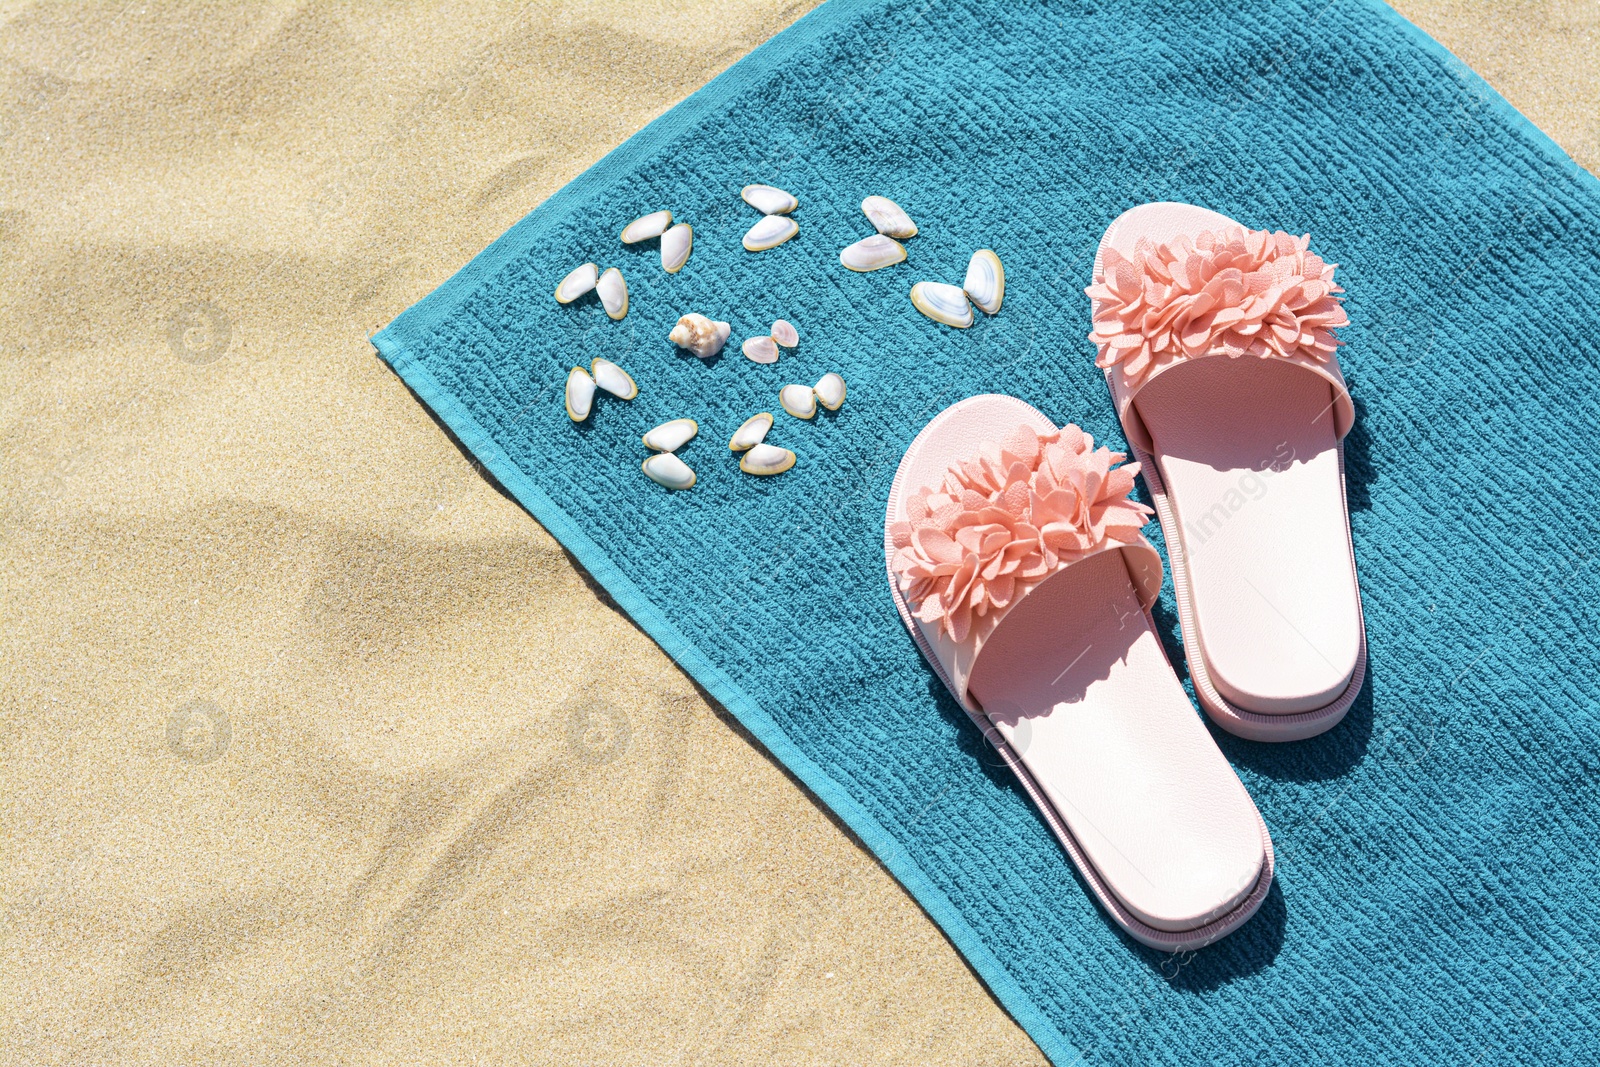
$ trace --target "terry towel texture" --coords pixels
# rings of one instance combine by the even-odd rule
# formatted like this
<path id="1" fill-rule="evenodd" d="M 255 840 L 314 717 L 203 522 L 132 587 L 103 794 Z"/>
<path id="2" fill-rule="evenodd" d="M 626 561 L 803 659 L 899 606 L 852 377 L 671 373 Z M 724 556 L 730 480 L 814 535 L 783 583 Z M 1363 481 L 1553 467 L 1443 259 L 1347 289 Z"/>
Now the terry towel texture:
<path id="1" fill-rule="evenodd" d="M 1364 0 L 1285 4 L 1240 15 L 1229 5 L 981 5 L 830 1 L 608 156 L 374 338 L 381 353 L 424 401 L 656 640 L 857 832 L 943 928 L 1010 1011 L 1056 1062 L 1542 1062 L 1600 1056 L 1600 1013 L 1587 976 L 1600 951 L 1596 904 L 1600 745 L 1595 444 L 1600 440 L 1600 187 L 1470 73 L 1386 8 Z M 1350 294 L 1341 360 L 1359 408 L 1348 450 L 1352 519 L 1371 648 L 1368 686 L 1343 725 L 1312 741 L 1270 747 L 1217 735 L 1271 828 L 1279 855 L 1278 884 L 1258 916 L 1224 943 L 1167 958 L 1133 944 L 1095 907 L 1041 821 L 919 656 L 892 606 L 881 560 L 883 503 L 901 450 L 937 410 L 975 392 L 1010 392 L 1120 448 L 1115 416 L 1086 338 L 1091 255 L 1106 224 L 1128 206 L 1152 200 L 1193 201 L 1257 227 L 1309 233 Z M 998 250 L 1010 283 L 1003 313 L 956 332 L 921 318 L 906 297 L 915 280 L 957 281 L 976 247 Z M 873 231 L 857 205 L 872 193 L 894 197 L 921 226 L 905 264 L 864 276 L 841 269 L 837 250 Z M 641 432 L 682 415 L 699 419 L 702 434 L 679 453 L 700 475 L 694 490 L 670 495 L 643 478 Z M 776 183 L 800 198 L 798 238 L 752 255 L 738 241 L 757 216 L 737 195 L 745 182 Z M 568 367 L 613 358 L 642 386 L 631 404 L 602 396 L 588 424 L 571 424 L 560 399 Z M 741 475 L 725 441 L 741 420 L 759 410 L 778 412 L 770 440 L 800 454 L 796 469 L 770 481 Z M 662 273 L 654 244 L 622 247 L 616 233 L 633 217 L 664 206 L 695 227 L 695 253 L 680 275 Z M 550 293 L 567 270 L 587 260 L 623 269 L 633 298 L 627 319 L 613 324 L 592 299 L 558 307 Z M 776 390 L 832 370 L 850 383 L 845 408 L 805 423 L 780 413 Z M 733 322 L 722 358 L 702 364 L 665 340 L 673 321 L 690 310 Z M 780 316 L 798 325 L 802 344 L 771 367 L 743 360 L 736 346 Z M 1169 585 L 1158 619 L 1181 670 Z M 1271 483 L 1241 485 L 1241 508 Z"/>

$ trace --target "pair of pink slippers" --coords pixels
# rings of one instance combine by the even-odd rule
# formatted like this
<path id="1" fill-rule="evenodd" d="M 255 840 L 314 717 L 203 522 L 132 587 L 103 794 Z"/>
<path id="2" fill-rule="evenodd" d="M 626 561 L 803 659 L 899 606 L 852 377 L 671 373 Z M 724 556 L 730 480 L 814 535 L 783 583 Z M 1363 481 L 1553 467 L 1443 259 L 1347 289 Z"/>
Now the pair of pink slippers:
<path id="1" fill-rule="evenodd" d="M 1126 212 L 1106 230 L 1094 266 L 1092 339 L 1137 464 L 1101 447 L 1074 425 L 1061 428 L 1024 401 L 1004 395 L 975 396 L 944 410 L 917 436 L 902 459 L 888 500 L 885 549 L 895 603 L 923 654 L 1018 777 L 1103 907 L 1134 939 L 1174 952 L 1210 944 L 1250 919 L 1271 887 L 1274 859 L 1268 830 L 1248 794 L 1196 714 L 1164 653 L 1149 613 L 1163 583 L 1160 557 L 1140 532 L 1152 510 L 1130 498 L 1137 472 L 1146 478 L 1168 549 L 1190 676 L 1205 712 L 1225 731 L 1260 741 L 1290 741 L 1319 734 L 1341 721 L 1363 683 L 1366 651 L 1344 488 L 1342 441 L 1354 410 L 1337 363 L 1334 329 L 1347 323 L 1330 266 L 1308 250 L 1308 239 L 1247 229 L 1227 217 L 1190 205 L 1155 202 Z"/>

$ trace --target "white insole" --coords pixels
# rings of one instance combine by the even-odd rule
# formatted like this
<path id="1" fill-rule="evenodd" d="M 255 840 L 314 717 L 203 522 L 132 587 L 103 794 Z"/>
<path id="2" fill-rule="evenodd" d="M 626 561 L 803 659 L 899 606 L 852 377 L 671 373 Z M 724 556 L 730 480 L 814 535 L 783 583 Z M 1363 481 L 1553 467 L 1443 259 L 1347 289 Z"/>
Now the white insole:
<path id="1" fill-rule="evenodd" d="M 1257 883 L 1265 856 L 1256 808 L 1206 730 L 1176 678 L 1140 604 L 1121 554 L 1112 550 L 1079 562 L 1036 588 L 1015 607 L 982 650 L 971 677 L 969 690 L 1013 749 L 1119 901 L 1148 926 L 1171 931 L 1193 929 L 1233 910 Z"/>
<path id="2" fill-rule="evenodd" d="M 1338 698 L 1353 674 L 1361 649 L 1362 627 L 1329 384 L 1307 370 L 1277 359 L 1212 356 L 1175 365 L 1145 385 L 1133 402 L 1153 441 L 1161 475 L 1179 521 L 1199 641 L 1208 673 L 1222 696 L 1243 709 L 1268 714 L 1289 714 L 1323 707 Z"/>

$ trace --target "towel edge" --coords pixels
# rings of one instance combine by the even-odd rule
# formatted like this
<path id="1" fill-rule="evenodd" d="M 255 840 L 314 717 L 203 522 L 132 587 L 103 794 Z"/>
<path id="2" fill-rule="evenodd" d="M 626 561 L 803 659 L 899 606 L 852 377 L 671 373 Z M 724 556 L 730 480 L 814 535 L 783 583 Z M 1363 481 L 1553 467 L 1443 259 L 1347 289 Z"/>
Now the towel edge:
<path id="1" fill-rule="evenodd" d="M 438 286 L 404 310 L 373 337 L 392 335 L 408 340 L 446 318 L 478 287 L 479 282 L 504 266 L 515 254 L 532 243 L 568 202 L 600 190 L 643 157 L 663 147 L 711 109 L 769 75 L 775 66 L 829 33 L 848 16 L 860 10 L 885 6 L 893 0 L 826 0 L 759 45 L 699 89 L 644 126 L 537 205 Z"/>
<path id="2" fill-rule="evenodd" d="M 1512 130 L 1527 139 L 1531 146 L 1564 170 L 1572 170 L 1580 186 L 1587 186 L 1592 193 L 1600 194 L 1600 178 L 1583 166 L 1549 135 L 1523 113 L 1471 66 L 1384 0 L 1359 0 L 1366 6 L 1393 23 L 1424 52 L 1430 54 L 1475 89 L 1481 90 L 1489 107 L 1501 114 Z"/>
<path id="3" fill-rule="evenodd" d="M 1055 1066 L 1082 1061 L 1082 1056 L 1053 1025 L 1032 998 L 904 847 L 847 791 L 801 749 L 762 707 L 702 654 L 563 509 L 529 479 L 454 396 L 444 389 L 398 339 L 380 334 L 372 339 L 384 361 L 538 522 L 561 543 L 663 651 L 744 725 L 775 760 L 799 778 L 812 795 L 842 819 L 935 923 L 1014 1020 Z"/>

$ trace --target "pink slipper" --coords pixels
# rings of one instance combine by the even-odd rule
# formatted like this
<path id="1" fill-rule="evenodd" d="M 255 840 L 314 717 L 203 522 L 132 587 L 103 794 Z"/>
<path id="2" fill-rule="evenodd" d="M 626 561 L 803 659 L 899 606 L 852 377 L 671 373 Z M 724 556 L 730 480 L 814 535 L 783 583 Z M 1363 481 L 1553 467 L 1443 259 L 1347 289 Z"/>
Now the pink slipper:
<path id="1" fill-rule="evenodd" d="M 1341 721 L 1363 685 L 1366 645 L 1346 504 L 1342 440 L 1355 416 L 1337 361 L 1334 329 L 1347 324 L 1332 266 L 1307 250 L 1309 238 L 1249 230 L 1223 215 L 1183 203 L 1151 203 L 1129 210 L 1112 223 L 1099 245 L 1091 287 L 1095 343 L 1124 429 L 1149 484 L 1166 540 L 1190 672 L 1201 704 L 1220 727 L 1240 736 L 1269 742 L 1317 735 Z"/>
<path id="2" fill-rule="evenodd" d="M 1161 559 L 1139 532 L 1150 510 L 1129 499 L 1136 465 L 1113 469 L 1124 457 L 1100 447 L 1073 425 L 1058 430 L 1045 415 L 1012 396 L 982 395 L 959 402 L 936 416 L 913 441 L 899 466 L 887 503 L 885 548 L 891 588 L 900 614 L 927 660 L 1016 775 L 1104 908 L 1123 929 L 1145 945 L 1168 951 L 1195 949 L 1231 932 L 1255 913 L 1273 881 L 1273 852 L 1268 832 L 1247 792 L 1216 747 L 1171 669 L 1147 612 L 1161 586 Z"/>

